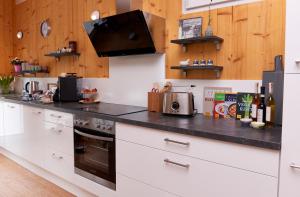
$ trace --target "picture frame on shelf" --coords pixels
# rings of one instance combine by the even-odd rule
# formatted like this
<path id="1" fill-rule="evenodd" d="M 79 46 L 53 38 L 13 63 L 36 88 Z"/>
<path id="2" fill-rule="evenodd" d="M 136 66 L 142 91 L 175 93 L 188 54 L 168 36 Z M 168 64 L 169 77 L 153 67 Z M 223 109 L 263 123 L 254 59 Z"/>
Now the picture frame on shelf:
<path id="1" fill-rule="evenodd" d="M 202 30 L 203 18 L 201 17 L 194 17 L 196 18 L 183 19 L 179 20 L 179 30 L 178 39 L 185 39 L 199 37 L 202 35 Z"/>

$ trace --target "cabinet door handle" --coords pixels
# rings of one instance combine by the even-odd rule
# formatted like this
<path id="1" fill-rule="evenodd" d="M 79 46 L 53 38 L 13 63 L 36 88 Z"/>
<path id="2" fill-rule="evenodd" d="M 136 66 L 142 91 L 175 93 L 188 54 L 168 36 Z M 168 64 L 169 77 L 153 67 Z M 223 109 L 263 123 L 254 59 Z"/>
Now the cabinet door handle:
<path id="1" fill-rule="evenodd" d="M 290 165 L 291 168 L 294 169 L 299 169 L 300 171 L 300 165 L 296 165 L 293 161 Z"/>
<path id="2" fill-rule="evenodd" d="M 58 156 L 54 153 L 52 153 L 52 157 L 53 159 L 62 160 L 64 158 L 62 156 Z"/>
<path id="3" fill-rule="evenodd" d="M 187 169 L 191 166 L 188 164 L 183 164 L 169 160 L 170 159 L 164 159 L 164 162 L 167 163 L 175 165 L 180 167 L 187 168 Z"/>
<path id="4" fill-rule="evenodd" d="M 182 142 L 174 140 L 168 139 L 170 138 L 165 138 L 164 141 L 168 143 L 173 143 L 182 145 L 187 146 L 191 145 L 190 144 L 189 142 Z"/>
<path id="5" fill-rule="evenodd" d="M 60 118 L 58 119 L 62 118 L 62 116 L 53 114 L 50 114 L 50 116 L 56 118 Z"/>

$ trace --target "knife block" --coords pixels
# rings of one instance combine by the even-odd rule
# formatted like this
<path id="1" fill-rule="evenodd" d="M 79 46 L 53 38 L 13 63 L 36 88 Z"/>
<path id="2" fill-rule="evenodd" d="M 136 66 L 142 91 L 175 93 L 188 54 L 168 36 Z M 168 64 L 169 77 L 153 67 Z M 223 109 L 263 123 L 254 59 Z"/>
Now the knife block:
<path id="1" fill-rule="evenodd" d="M 150 92 L 148 92 L 148 111 L 153 112 L 162 112 L 163 108 L 163 101 L 164 93 Z"/>

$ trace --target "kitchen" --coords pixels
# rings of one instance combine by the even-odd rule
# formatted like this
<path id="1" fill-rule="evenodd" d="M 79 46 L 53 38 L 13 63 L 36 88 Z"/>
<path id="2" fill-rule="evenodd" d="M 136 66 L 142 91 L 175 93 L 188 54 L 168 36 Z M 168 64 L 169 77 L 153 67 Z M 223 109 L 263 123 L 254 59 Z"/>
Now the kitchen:
<path id="1" fill-rule="evenodd" d="M 168 197 L 225 196 L 266 197 L 270 196 L 289 197 L 300 195 L 298 184 L 300 164 L 297 125 L 298 98 L 299 92 L 295 87 L 298 82 L 299 66 L 297 38 L 299 22 L 295 18 L 300 4 L 294 0 L 118 0 L 90 0 L 86 1 L 76 0 L 0 0 L 0 7 L 0 84 L 1 88 L 0 111 L 0 168 L 4 175 L 0 180 L 0 191 L 5 196 L 95 196 L 106 197 L 157 196 Z"/>

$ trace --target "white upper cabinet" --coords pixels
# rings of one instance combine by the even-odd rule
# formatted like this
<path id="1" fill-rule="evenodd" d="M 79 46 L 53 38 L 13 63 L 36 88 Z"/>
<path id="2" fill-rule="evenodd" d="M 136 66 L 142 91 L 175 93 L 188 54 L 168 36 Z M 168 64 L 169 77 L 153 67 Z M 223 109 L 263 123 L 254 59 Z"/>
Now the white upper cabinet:
<path id="1" fill-rule="evenodd" d="M 283 123 L 282 144 L 281 161 L 280 178 L 279 193 L 279 197 L 300 197 L 300 186 L 299 188 L 300 180 L 300 142 L 299 144 L 300 137 L 299 114 L 300 108 L 299 99 L 300 95 L 300 91 L 297 85 L 300 84 L 300 76 L 296 74 L 292 75 L 286 75 L 285 80 L 285 95 L 284 102 Z"/>
<path id="2" fill-rule="evenodd" d="M 296 0 L 286 0 L 286 18 L 285 49 L 285 73 L 300 73 L 300 41 L 299 37 L 300 33 L 300 24 L 299 15 L 300 5 L 300 1 Z"/>

